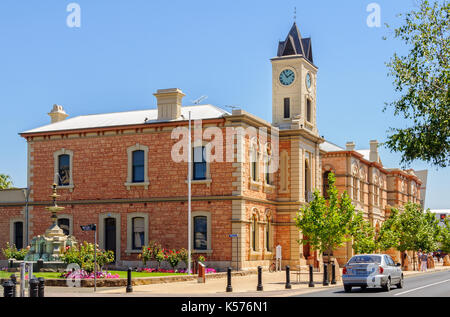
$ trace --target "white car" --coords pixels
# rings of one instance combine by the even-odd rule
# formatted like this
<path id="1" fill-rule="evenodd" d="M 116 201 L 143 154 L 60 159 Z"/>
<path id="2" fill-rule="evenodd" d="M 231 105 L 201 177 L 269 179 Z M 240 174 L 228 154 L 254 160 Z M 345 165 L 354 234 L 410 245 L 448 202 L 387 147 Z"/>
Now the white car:
<path id="1" fill-rule="evenodd" d="M 364 290 L 368 287 L 381 287 L 386 291 L 390 291 L 392 285 L 396 285 L 397 288 L 403 288 L 404 279 L 400 263 L 395 264 L 391 257 L 385 254 L 363 254 L 353 256 L 344 267 L 342 276 L 345 292 L 351 292 L 352 286 L 360 287 Z"/>

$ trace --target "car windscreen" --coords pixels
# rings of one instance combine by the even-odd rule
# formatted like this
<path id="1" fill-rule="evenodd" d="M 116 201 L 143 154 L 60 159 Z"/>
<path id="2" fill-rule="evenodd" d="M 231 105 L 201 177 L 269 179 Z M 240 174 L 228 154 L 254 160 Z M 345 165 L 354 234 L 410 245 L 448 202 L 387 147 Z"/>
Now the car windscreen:
<path id="1" fill-rule="evenodd" d="M 348 264 L 367 263 L 375 263 L 380 264 L 381 262 L 381 256 L 371 255 L 362 255 L 360 256 L 356 256 L 352 257 L 348 263 Z"/>

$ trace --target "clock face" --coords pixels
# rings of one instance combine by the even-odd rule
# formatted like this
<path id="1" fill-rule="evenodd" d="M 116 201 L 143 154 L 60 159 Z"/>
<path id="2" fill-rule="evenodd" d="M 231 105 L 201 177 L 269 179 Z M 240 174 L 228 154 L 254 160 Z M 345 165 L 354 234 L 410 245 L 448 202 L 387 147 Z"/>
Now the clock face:
<path id="1" fill-rule="evenodd" d="M 312 81 L 311 76 L 309 72 L 306 77 L 306 83 L 308 90 L 311 86 Z"/>
<path id="2" fill-rule="evenodd" d="M 279 79 L 281 84 L 285 86 L 292 84 L 295 78 L 295 75 L 293 71 L 289 69 L 284 69 L 280 74 Z"/>

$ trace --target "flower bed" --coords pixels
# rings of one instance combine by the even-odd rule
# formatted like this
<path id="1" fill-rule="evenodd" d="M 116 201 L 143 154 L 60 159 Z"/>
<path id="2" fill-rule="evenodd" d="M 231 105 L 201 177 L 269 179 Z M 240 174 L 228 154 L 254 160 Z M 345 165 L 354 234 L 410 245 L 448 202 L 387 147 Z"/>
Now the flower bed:
<path id="1" fill-rule="evenodd" d="M 94 273 L 94 272 L 89 273 L 83 270 L 79 271 L 69 272 L 66 272 L 62 273 L 60 277 L 62 278 L 69 279 L 94 279 L 95 274 Z M 116 279 L 120 278 L 119 274 L 113 274 L 106 272 L 97 272 L 96 278 L 99 279 Z"/>
<path id="2" fill-rule="evenodd" d="M 138 272 L 159 273 L 187 273 L 187 269 L 169 270 L 164 269 L 148 268 L 139 268 L 135 271 Z M 215 269 L 213 268 L 206 268 L 206 274 L 217 273 Z M 191 269 L 191 274 L 193 273 Z"/>

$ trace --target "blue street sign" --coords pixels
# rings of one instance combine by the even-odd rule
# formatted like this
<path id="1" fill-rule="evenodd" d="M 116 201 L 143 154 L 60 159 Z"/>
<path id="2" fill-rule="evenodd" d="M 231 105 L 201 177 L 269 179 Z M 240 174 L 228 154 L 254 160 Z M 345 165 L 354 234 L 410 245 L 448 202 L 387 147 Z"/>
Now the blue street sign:
<path id="1" fill-rule="evenodd" d="M 84 231 L 96 231 L 96 224 L 89 224 L 91 225 L 80 226 L 83 232 Z"/>
<path id="2" fill-rule="evenodd" d="M 229 237 L 233 238 L 234 237 L 238 237 L 238 234 L 230 234 Z"/>

